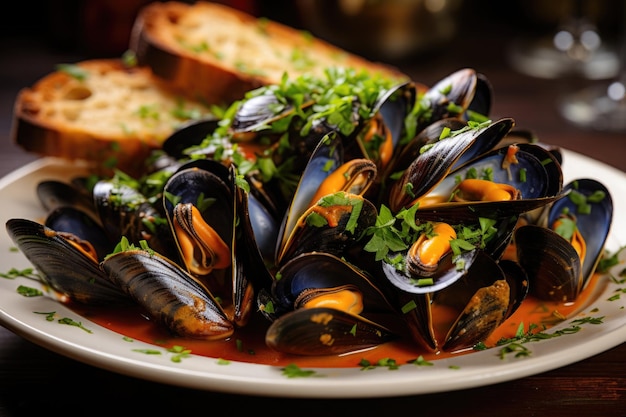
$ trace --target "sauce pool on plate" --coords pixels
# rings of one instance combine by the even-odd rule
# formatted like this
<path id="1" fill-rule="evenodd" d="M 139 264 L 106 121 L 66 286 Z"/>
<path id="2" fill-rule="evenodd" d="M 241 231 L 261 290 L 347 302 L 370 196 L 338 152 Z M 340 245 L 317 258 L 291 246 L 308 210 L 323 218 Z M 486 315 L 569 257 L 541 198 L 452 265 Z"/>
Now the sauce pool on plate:
<path id="1" fill-rule="evenodd" d="M 286 366 L 293 363 L 301 367 L 330 367 L 334 368 L 361 367 L 361 360 L 365 359 L 373 364 L 381 359 L 388 358 L 395 360 L 397 364 L 403 364 L 421 357 L 428 361 L 473 353 L 473 349 L 456 352 L 431 352 L 419 346 L 411 340 L 409 335 L 402 335 L 398 340 L 380 345 L 374 348 L 349 354 L 332 356 L 301 356 L 289 355 L 274 351 L 265 345 L 264 336 L 269 323 L 262 315 L 254 315 L 249 324 L 243 328 L 237 329 L 232 337 L 224 340 L 207 341 L 176 337 L 160 326 L 150 320 L 139 307 L 107 308 L 71 305 L 72 309 L 82 316 L 101 326 L 120 334 L 120 343 L 124 343 L 122 338 L 138 340 L 166 349 L 178 346 L 191 351 L 192 354 L 225 360 L 277 366 Z M 602 281 L 596 273 L 575 302 L 566 304 L 562 303 L 541 301 L 531 296 L 527 297 L 515 313 L 508 319 L 484 342 L 488 348 L 494 348 L 499 340 L 514 337 L 522 323 L 526 333 L 530 325 L 536 325 L 536 331 L 544 331 L 568 318 L 573 318 L 575 314 L 592 301 L 592 296 Z M 435 322 L 435 329 L 446 328 L 453 317 L 447 317 L 444 311 L 436 311 L 434 315 L 440 318 L 442 322 Z M 444 336 L 438 335 L 439 341 Z"/>

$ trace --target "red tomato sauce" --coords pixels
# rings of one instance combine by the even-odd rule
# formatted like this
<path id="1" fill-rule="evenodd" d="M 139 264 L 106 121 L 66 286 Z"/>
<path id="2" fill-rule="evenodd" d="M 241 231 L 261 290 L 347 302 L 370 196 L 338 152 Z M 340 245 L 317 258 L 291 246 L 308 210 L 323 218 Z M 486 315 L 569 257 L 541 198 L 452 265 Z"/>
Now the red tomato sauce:
<path id="1" fill-rule="evenodd" d="M 398 364 L 404 364 L 421 356 L 428 361 L 460 355 L 471 354 L 475 350 L 469 349 L 459 352 L 431 352 L 413 342 L 408 334 L 401 336 L 398 340 L 380 345 L 369 350 L 343 355 L 314 357 L 289 355 L 274 351 L 265 345 L 264 335 L 269 323 L 261 314 L 254 315 L 248 326 L 236 330 L 234 335 L 228 339 L 216 341 L 205 341 L 173 336 L 165 329 L 150 320 L 139 307 L 129 307 L 116 309 L 80 306 L 72 306 L 73 310 L 92 321 L 125 337 L 146 342 L 167 349 L 177 345 L 189 350 L 192 354 L 233 361 L 280 366 L 295 364 L 301 367 L 361 367 L 360 363 L 363 358 L 373 364 L 384 358 L 391 358 Z M 582 308 L 589 304 L 599 281 L 597 274 L 588 284 L 576 301 L 568 304 L 541 301 L 531 296 L 527 297 L 513 315 L 507 319 L 484 343 L 489 348 L 495 347 L 499 339 L 514 337 L 521 323 L 524 323 L 524 332 L 528 332 L 528 326 L 532 324 L 537 326 L 537 331 L 544 331 L 557 324 L 565 318 L 571 318 Z M 442 329 L 447 327 L 454 317 L 444 311 L 435 310 L 434 315 L 437 319 L 435 327 L 438 339 L 442 338 Z"/>

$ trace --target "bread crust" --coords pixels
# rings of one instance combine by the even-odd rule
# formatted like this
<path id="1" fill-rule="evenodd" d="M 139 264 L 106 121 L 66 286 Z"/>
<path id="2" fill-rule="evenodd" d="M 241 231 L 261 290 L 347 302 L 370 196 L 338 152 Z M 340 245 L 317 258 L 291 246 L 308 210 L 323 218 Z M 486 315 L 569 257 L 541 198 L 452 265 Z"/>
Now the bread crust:
<path id="1" fill-rule="evenodd" d="M 144 161 L 154 149 L 160 148 L 164 140 L 181 124 L 190 119 L 179 116 L 178 110 L 193 111 L 209 116 L 209 110 L 205 105 L 186 98 L 178 92 L 170 88 L 152 74 L 148 67 L 126 67 L 119 59 L 95 59 L 72 64 L 86 77 L 82 79 L 62 70 L 51 72 L 32 85 L 19 91 L 14 104 L 12 130 L 11 134 L 14 142 L 26 150 L 37 154 L 61 157 L 70 160 L 80 159 L 93 162 L 99 166 L 114 166 L 129 172 L 139 172 L 143 167 Z"/>
<path id="2" fill-rule="evenodd" d="M 242 98 L 247 91 L 263 85 L 279 83 L 285 71 L 291 79 L 306 73 L 316 76 L 323 76 L 323 71 L 329 67 L 346 67 L 363 70 L 389 78 L 403 80 L 409 79 L 396 68 L 382 63 L 372 62 L 327 43 L 305 32 L 268 20 L 255 17 L 221 4 L 200 1 L 192 4 L 172 1 L 151 3 L 140 11 L 132 31 L 130 46 L 141 64 L 152 67 L 155 74 L 190 95 L 201 97 L 211 103 L 228 103 Z"/>

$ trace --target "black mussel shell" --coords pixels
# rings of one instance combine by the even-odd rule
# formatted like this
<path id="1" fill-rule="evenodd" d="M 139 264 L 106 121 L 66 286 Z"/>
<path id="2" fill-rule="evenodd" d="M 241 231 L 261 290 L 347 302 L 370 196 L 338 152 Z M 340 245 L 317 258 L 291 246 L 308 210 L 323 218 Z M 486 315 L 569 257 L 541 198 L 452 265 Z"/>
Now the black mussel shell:
<path id="1" fill-rule="evenodd" d="M 170 178 L 164 187 L 163 203 L 168 220 L 172 224 L 174 206 L 178 204 L 190 203 L 196 205 L 206 220 L 227 243 L 231 240 L 234 220 L 234 198 L 232 184 L 233 180 L 231 170 L 220 162 L 208 159 L 202 159 L 187 162 L 174 174 Z M 209 204 L 200 204 L 204 200 Z"/>
<path id="2" fill-rule="evenodd" d="M 99 216 L 95 208 L 92 195 L 83 188 L 76 185 L 55 180 L 45 180 L 38 183 L 36 191 L 38 198 L 45 210 L 49 212 L 59 207 L 63 207 L 67 206 L 76 208 L 90 215 L 94 220 L 99 221 Z"/>
<path id="3" fill-rule="evenodd" d="M 379 112 L 382 117 L 383 121 L 391 133 L 392 141 L 394 150 L 398 147 L 404 128 L 404 124 L 407 114 L 411 111 L 417 96 L 417 88 L 415 83 L 411 82 L 406 82 L 395 86 L 386 91 L 379 99 L 374 107 L 374 112 Z"/>
<path id="4" fill-rule="evenodd" d="M 520 270 L 507 267 L 508 275 L 492 257 L 478 250 L 476 258 L 472 263 L 468 272 L 451 284 L 437 291 L 421 294 L 414 294 L 402 291 L 399 298 L 410 333 L 415 342 L 431 350 L 455 351 L 469 348 L 487 339 L 495 329 L 515 311 L 526 294 L 527 282 L 526 277 Z M 434 327 L 440 317 L 436 317 L 440 308 L 448 309 L 456 314 L 456 319 L 447 327 L 448 332 L 438 341 Z"/>
<path id="5" fill-rule="evenodd" d="M 277 241 L 277 250 L 281 248 L 293 230 L 301 215 L 313 204 L 311 200 L 325 179 L 343 163 L 344 152 L 340 136 L 333 133 L 323 137 L 313 152 L 301 176 L 296 189 L 285 213 L 278 233 L 280 240 Z"/>
<path id="6" fill-rule="evenodd" d="M 359 239 L 365 229 L 375 224 L 377 213 L 376 207 L 368 200 L 358 195 L 343 192 L 339 192 L 320 199 L 316 204 L 303 213 L 290 235 L 277 252 L 276 264 L 280 265 L 300 254 L 305 252 L 322 251 L 341 256 L 347 251 L 360 244 Z"/>
<path id="7" fill-rule="evenodd" d="M 174 260 L 178 259 L 176 251 L 172 250 L 174 246 L 174 241 L 162 209 L 143 195 L 140 191 L 130 186 L 112 179 L 108 180 L 102 179 L 95 184 L 93 190 L 93 199 L 102 225 L 110 241 L 117 243 L 123 237 L 127 238 L 131 243 L 138 245 L 140 241 L 146 241 L 152 249 Z"/>
<path id="8" fill-rule="evenodd" d="M 184 159 L 188 157 L 186 150 L 196 147 L 202 143 L 204 139 L 215 131 L 219 125 L 219 120 L 213 119 L 203 119 L 190 121 L 182 125 L 165 140 L 162 145 L 162 150 L 168 155 L 176 159 Z"/>
<path id="9" fill-rule="evenodd" d="M 45 225 L 51 229 L 60 232 L 70 233 L 82 240 L 90 243 L 96 252 L 98 260 L 102 260 L 107 255 L 113 251 L 115 242 L 111 241 L 103 227 L 88 214 L 77 208 L 69 206 L 62 206 L 50 211 L 46 217 L 45 221 Z"/>
<path id="10" fill-rule="evenodd" d="M 404 171 L 400 179 L 391 185 L 388 204 L 392 211 L 396 212 L 435 189 L 450 173 L 464 161 L 468 161 L 477 157 L 492 149 L 511 128 L 513 124 L 513 119 L 502 119 L 488 125 L 474 129 L 470 129 L 456 135 L 432 143 L 431 147 L 420 154 Z"/>
<path id="11" fill-rule="evenodd" d="M 611 227 L 613 215 L 613 205 L 612 196 L 606 186 L 597 180 L 588 178 L 580 178 L 566 184 L 563 191 L 569 195 L 554 203 L 549 210 L 548 222 L 551 226 L 558 216 L 565 211 L 575 217 L 576 226 L 584 238 L 586 245 L 586 254 L 582 268 L 584 285 L 595 271 L 604 249 Z M 588 212 L 579 210 L 582 202 L 582 207 L 590 207 Z"/>
<path id="12" fill-rule="evenodd" d="M 365 318 L 338 310 L 318 307 L 299 309 L 285 314 L 271 324 L 266 333 L 265 341 L 270 348 L 283 353 L 298 355 L 334 355 L 343 354 L 375 347 L 383 343 L 394 340 L 398 337 L 387 328 Z"/>
<path id="13" fill-rule="evenodd" d="M 531 284 L 531 291 L 540 298 L 561 302 L 574 301 L 593 274 L 604 251 L 605 243 L 611 227 L 613 212 L 612 198 L 607 188 L 597 180 L 582 178 L 568 183 L 564 188 L 565 196 L 554 203 L 549 209 L 547 223 L 538 225 L 531 224 L 518 228 L 514 237 L 519 262 L 528 274 Z M 551 228 L 554 223 L 563 213 L 572 217 L 577 229 L 584 239 L 586 248 L 583 260 L 570 242 Z"/>
<path id="14" fill-rule="evenodd" d="M 507 152 L 507 148 L 497 148 L 465 164 L 460 168 L 452 172 L 427 195 L 428 198 L 438 197 L 444 202 L 420 206 L 415 216 L 423 220 L 442 221 L 446 219 L 453 218 L 460 222 L 470 221 L 479 217 L 498 219 L 507 218 L 520 215 L 546 206 L 563 197 L 562 188 L 562 171 L 560 166 L 549 151 L 537 145 L 527 144 L 519 144 L 516 156 L 519 162 L 507 168 L 502 168 L 502 160 Z M 520 198 L 507 201 L 448 201 L 459 181 L 472 176 L 476 173 L 480 176 L 484 172 L 490 172 L 490 181 L 513 186 L 520 192 Z"/>
<path id="15" fill-rule="evenodd" d="M 478 250 L 473 250 L 454 255 L 451 251 L 442 257 L 435 270 L 427 276 L 412 276 L 407 272 L 399 271 L 391 264 L 383 262 L 382 268 L 387 278 L 393 285 L 406 292 L 416 294 L 423 294 L 438 291 L 454 283 L 467 273 L 472 263 L 476 258 L 478 254 Z M 427 285 L 419 285 L 417 282 L 419 278 L 428 278 L 432 279 L 432 283 Z M 463 260 L 463 268 L 457 268 L 457 260 Z"/>
<path id="16" fill-rule="evenodd" d="M 559 302 L 574 301 L 578 296 L 582 288 L 582 268 L 580 258 L 570 243 L 551 229 L 541 226 L 530 224 L 519 227 L 515 232 L 514 237 L 517 253 L 518 262 L 527 274 L 531 292 L 540 299 Z"/>
<path id="17" fill-rule="evenodd" d="M 484 116 L 490 115 L 492 106 L 493 96 L 493 86 L 487 77 L 483 74 L 477 72 L 476 77 L 476 84 L 474 96 L 469 104 L 468 104 L 466 113 L 471 112 L 477 113 Z M 466 117 L 471 119 L 471 115 L 467 115 Z"/>
<path id="18" fill-rule="evenodd" d="M 37 270 L 45 283 L 62 296 L 76 302 L 88 305 L 114 305 L 127 304 L 131 301 L 117 286 L 110 281 L 99 267 L 98 261 L 79 249 L 68 241 L 73 236 L 66 236 L 34 221 L 23 219 L 9 219 L 6 224 L 7 231 L 11 239 Z"/>
<path id="19" fill-rule="evenodd" d="M 175 334 L 181 336 L 209 340 L 223 339 L 232 335 L 234 328 L 217 301 L 194 279 L 176 264 L 156 253 L 140 250 L 130 250 L 114 254 L 103 261 L 102 268 L 112 282 L 114 282 L 143 308 L 152 318 Z"/>
<path id="20" fill-rule="evenodd" d="M 419 132 L 414 138 L 405 145 L 399 151 L 394 153 L 393 162 L 386 172 L 385 177 L 396 172 L 401 172 L 408 168 L 415 159 L 419 157 L 422 152 L 424 146 L 438 142 L 444 129 L 448 129 L 451 131 L 457 131 L 467 127 L 467 123 L 457 118 L 445 118 L 432 123 Z M 483 151 L 489 150 L 489 145 L 487 145 Z"/>
<path id="21" fill-rule="evenodd" d="M 281 307 L 286 310 L 297 308 L 296 301 L 304 291 L 338 287 L 347 285 L 355 287 L 363 295 L 364 309 L 369 311 L 386 312 L 391 312 L 393 309 L 385 294 L 373 283 L 372 278 L 367 272 L 355 266 L 336 256 L 322 252 L 308 252 L 300 255 L 292 259 L 280 268 L 278 274 L 281 278 L 274 281 L 271 289 L 273 298 L 275 302 L 275 307 Z"/>
<path id="22" fill-rule="evenodd" d="M 428 106 L 431 110 L 428 119 L 424 121 L 424 126 L 441 119 L 449 117 L 464 117 L 467 109 L 474 98 L 477 86 L 477 74 L 475 70 L 469 68 L 465 68 L 456 71 L 443 78 L 428 89 L 423 98 L 429 104 Z M 449 105 L 454 103 L 454 107 Z M 459 109 L 458 111 L 450 109 Z"/>
<path id="23" fill-rule="evenodd" d="M 254 287 L 263 285 L 271 280 L 263 262 L 262 256 L 255 242 L 254 232 L 249 217 L 248 200 L 243 190 L 235 185 L 236 173 L 234 165 L 227 166 L 215 160 L 202 159 L 187 162 L 169 180 L 165 185 L 163 202 L 181 259 L 186 258 L 174 227 L 175 220 L 186 227 L 194 243 L 194 255 L 202 253 L 209 254 L 205 259 L 211 259 L 211 244 L 195 229 L 196 221 L 189 221 L 194 214 L 191 206 L 196 207 L 204 223 L 212 229 L 228 247 L 230 259 L 227 266 L 218 270 L 212 269 L 195 273 L 190 266 L 194 261 L 187 259 L 188 271 L 204 283 L 213 296 L 224 300 L 227 317 L 239 326 L 245 325 L 250 318 L 251 308 L 254 303 Z M 216 275 L 221 279 L 214 279 Z"/>
<path id="24" fill-rule="evenodd" d="M 242 100 L 234 116 L 231 124 L 231 128 L 235 135 L 240 135 L 244 132 L 251 132 L 268 125 L 279 118 L 284 117 L 293 112 L 293 106 L 280 101 L 277 96 L 270 91 L 266 91 L 264 94 L 256 95 Z"/>

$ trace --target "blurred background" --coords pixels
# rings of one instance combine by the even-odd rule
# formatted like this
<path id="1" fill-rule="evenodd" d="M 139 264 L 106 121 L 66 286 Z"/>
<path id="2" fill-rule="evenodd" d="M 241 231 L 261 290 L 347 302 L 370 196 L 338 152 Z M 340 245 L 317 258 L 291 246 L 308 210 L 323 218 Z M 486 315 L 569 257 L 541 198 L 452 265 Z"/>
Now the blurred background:
<path id="1" fill-rule="evenodd" d="M 223 3 L 258 16 L 264 16 L 305 30 L 354 52 L 373 58 L 396 60 L 400 58 L 413 58 L 428 52 L 453 53 L 455 41 L 471 37 L 478 32 L 486 32 L 498 37 L 514 35 L 538 38 L 542 36 L 551 37 L 557 30 L 569 27 L 570 31 L 592 27 L 608 42 L 615 42 L 624 21 L 621 11 L 624 2 L 620 0 L 511 0 L 504 2 L 480 0 L 232 0 L 218 0 Z M 5 18 L 0 30 L 2 38 L 10 40 L 19 37 L 43 41 L 46 46 L 60 51 L 102 56 L 120 54 L 126 47 L 131 25 L 139 9 L 150 0 L 41 0 L 35 4 L 28 2 L 12 2 L 13 12 L 10 19 Z M 453 49 L 442 50 L 442 45 Z"/>
<path id="2" fill-rule="evenodd" d="M 486 75 L 494 83 L 496 112 L 516 118 L 518 126 L 533 123 L 532 128 L 549 141 L 553 134 L 571 130 L 574 148 L 583 149 L 582 143 L 576 142 L 576 129 L 603 130 L 620 137 L 626 133 L 626 117 L 623 82 L 614 89 L 614 98 L 606 102 L 607 87 L 621 80 L 620 58 L 624 34 L 626 0 L 512 0 L 506 1 L 462 0 L 223 0 L 221 2 L 255 15 L 266 17 L 312 33 L 323 39 L 373 60 L 383 61 L 396 66 L 421 83 L 431 84 L 460 67 L 472 67 Z M 38 2 L 13 2 L 14 11 L 0 26 L 0 52 L 3 58 L 0 68 L 0 115 L 2 133 L 9 132 L 12 101 L 19 88 L 27 86 L 54 69 L 55 64 L 93 58 L 119 56 L 126 50 L 132 24 L 139 9 L 148 0 L 43 0 Z M 582 106 L 577 93 L 592 87 L 606 101 L 598 104 L 598 98 L 584 98 Z M 551 100 L 539 107 L 537 100 Z M 532 114 L 535 105 L 541 114 Z M 597 116 L 601 108 L 608 114 Z M 620 107 L 616 117 L 613 107 Z M 545 94 L 533 94 L 534 89 Z"/>
<path id="3" fill-rule="evenodd" d="M 373 58 L 392 60 L 417 57 L 428 52 L 445 54 L 454 53 L 455 42 L 485 32 L 497 37 L 516 35 L 528 37 L 553 36 L 558 29 L 568 28 L 573 32 L 586 26 L 594 28 L 608 42 L 615 42 L 624 23 L 622 11 L 624 1 L 618 0 L 511 0 L 504 2 L 481 0 L 225 0 L 215 0 L 255 15 L 267 17 L 301 29 L 309 30 L 317 36 L 355 52 Z M 10 19 L 6 18 L 0 28 L 2 38 L 10 40 L 18 37 L 42 41 L 47 47 L 62 51 L 98 56 L 119 54 L 125 50 L 132 23 L 140 7 L 150 2 L 149 0 L 42 0 L 34 4 L 30 2 L 12 2 L 13 12 Z M 190 4 L 194 1 L 181 0 Z"/>

